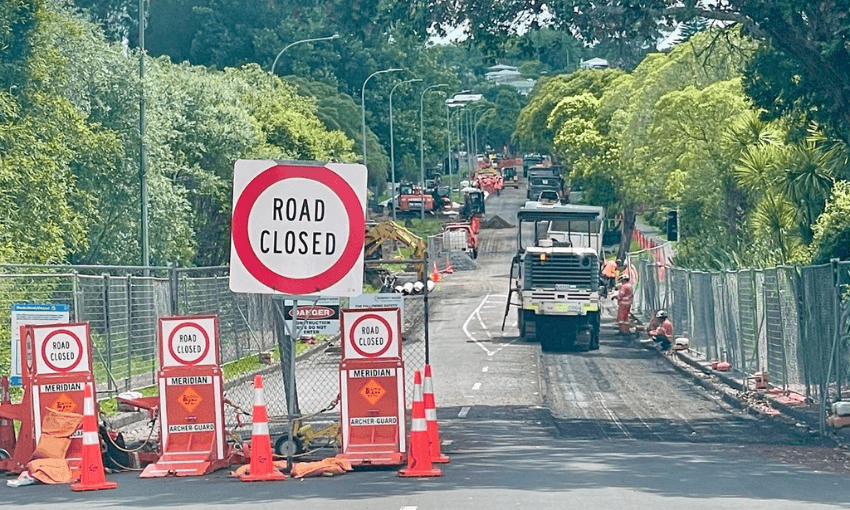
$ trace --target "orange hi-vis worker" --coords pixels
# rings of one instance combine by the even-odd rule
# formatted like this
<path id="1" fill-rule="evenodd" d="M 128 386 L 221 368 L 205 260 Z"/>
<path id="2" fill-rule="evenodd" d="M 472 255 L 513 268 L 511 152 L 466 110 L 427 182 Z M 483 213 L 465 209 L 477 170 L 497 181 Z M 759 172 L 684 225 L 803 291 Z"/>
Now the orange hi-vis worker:
<path id="1" fill-rule="evenodd" d="M 617 268 L 617 264 L 614 259 L 607 260 L 602 269 L 602 275 L 610 279 L 614 279 L 616 275 Z"/>
<path id="2" fill-rule="evenodd" d="M 621 283 L 618 293 L 615 297 L 618 303 L 618 312 L 617 319 L 620 334 L 631 334 L 630 317 L 630 312 L 633 296 L 633 288 L 630 281 L 630 277 L 628 273 L 620 274 L 618 279 Z"/>

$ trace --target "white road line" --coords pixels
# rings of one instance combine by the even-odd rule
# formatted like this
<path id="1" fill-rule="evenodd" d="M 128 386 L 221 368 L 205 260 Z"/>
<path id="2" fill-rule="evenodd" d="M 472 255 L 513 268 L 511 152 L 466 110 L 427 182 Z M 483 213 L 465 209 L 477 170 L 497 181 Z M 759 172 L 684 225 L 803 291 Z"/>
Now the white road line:
<path id="1" fill-rule="evenodd" d="M 401 507 L 400 510 L 416 510 L 419 508 L 416 506 L 403 506 L 405 507 Z"/>
<path id="2" fill-rule="evenodd" d="M 458 418 L 465 418 L 468 414 L 471 408 L 467 406 L 463 406 L 465 407 L 462 407 L 458 414 Z"/>
<path id="3" fill-rule="evenodd" d="M 482 372 L 486 373 L 486 371 L 487 373 L 489 368 L 490 367 L 486 366 L 482 368 Z"/>
<path id="4" fill-rule="evenodd" d="M 479 313 L 482 306 L 486 302 L 490 295 L 487 295 L 482 301 L 476 309 L 476 310 L 471 313 L 465 322 L 462 329 L 469 339 L 471 340 L 484 350 L 490 357 L 496 352 L 490 350 L 485 346 L 477 340 L 475 338 L 468 328 L 469 324 L 473 318 L 478 313 Z"/>
<path id="5" fill-rule="evenodd" d="M 480 390 L 481 386 L 481 383 L 476 383 L 472 386 L 472 390 L 475 391 Z"/>
<path id="6" fill-rule="evenodd" d="M 477 317 L 479 323 L 489 338 L 493 338 L 487 327 L 484 323 L 480 313 L 483 306 L 491 297 L 500 297 L 504 298 L 507 296 L 501 295 L 497 295 L 487 294 L 478 306 L 469 316 L 465 322 L 462 329 L 468 338 L 484 350 L 488 356 L 493 356 L 507 346 L 515 343 L 519 339 L 517 338 L 502 345 L 494 351 L 492 351 L 476 339 L 474 334 L 469 331 L 469 325 L 473 318 L 473 317 Z"/>

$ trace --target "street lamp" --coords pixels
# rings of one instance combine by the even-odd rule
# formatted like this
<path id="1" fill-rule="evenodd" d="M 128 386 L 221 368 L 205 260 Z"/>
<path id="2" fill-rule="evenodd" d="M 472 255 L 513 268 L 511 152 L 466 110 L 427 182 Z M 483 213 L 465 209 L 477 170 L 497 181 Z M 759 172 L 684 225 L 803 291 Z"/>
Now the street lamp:
<path id="1" fill-rule="evenodd" d="M 279 59 L 284 52 L 293 46 L 303 43 L 320 41 L 331 40 L 339 38 L 339 34 L 333 34 L 335 35 L 319 38 L 315 38 L 305 39 L 293 42 L 283 48 L 277 55 L 275 59 L 271 68 L 271 80 L 272 88 L 274 85 L 274 70 Z"/>
<path id="2" fill-rule="evenodd" d="M 403 81 L 395 85 L 391 90 L 389 97 L 389 113 L 391 152 L 391 181 L 392 179 L 391 196 L 392 216 L 394 223 L 396 220 L 396 206 L 395 201 L 396 185 L 394 159 L 394 146 L 393 123 L 393 117 L 392 98 L 393 92 L 401 85 L 416 82 L 420 82 L 423 80 L 417 78 Z"/>
<path id="3" fill-rule="evenodd" d="M 139 37 L 140 59 L 139 66 L 140 86 L 139 109 L 140 113 L 139 126 L 139 170 L 140 192 L 141 253 L 142 265 L 147 268 L 150 261 L 148 211 L 148 198 L 146 162 L 145 129 L 145 98 L 144 75 L 145 40 L 145 14 L 145 0 L 139 0 Z"/>
<path id="4" fill-rule="evenodd" d="M 402 71 L 402 69 L 394 68 L 377 71 L 368 76 L 364 82 L 361 89 L 362 122 L 362 133 L 363 165 L 367 167 L 366 144 L 366 135 L 365 104 L 365 86 L 372 77 L 380 74 L 392 72 Z"/>
<path id="5" fill-rule="evenodd" d="M 424 95 L 431 89 L 450 86 L 447 84 L 436 84 L 428 87 L 424 89 L 420 96 L 420 169 L 421 187 L 422 199 L 421 218 L 424 222 L 425 206 L 424 194 L 425 186 L 424 155 Z"/>

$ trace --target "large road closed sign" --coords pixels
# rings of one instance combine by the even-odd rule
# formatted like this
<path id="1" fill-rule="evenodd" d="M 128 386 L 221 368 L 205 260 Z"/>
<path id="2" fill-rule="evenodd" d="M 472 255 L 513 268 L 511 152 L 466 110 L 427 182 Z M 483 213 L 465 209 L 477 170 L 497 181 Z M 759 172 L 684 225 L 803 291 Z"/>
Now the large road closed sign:
<path id="1" fill-rule="evenodd" d="M 366 166 L 356 164 L 280 162 L 265 160 L 238 160 L 234 168 L 230 287 L 233 292 L 350 297 L 362 293 L 363 255 L 367 176 Z"/>

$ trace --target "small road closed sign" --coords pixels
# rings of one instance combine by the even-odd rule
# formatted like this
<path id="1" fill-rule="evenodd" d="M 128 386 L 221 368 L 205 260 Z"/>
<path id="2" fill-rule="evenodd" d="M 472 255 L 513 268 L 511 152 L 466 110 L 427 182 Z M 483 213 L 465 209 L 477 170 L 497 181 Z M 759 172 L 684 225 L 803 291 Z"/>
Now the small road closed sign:
<path id="1" fill-rule="evenodd" d="M 238 160 L 234 168 L 230 287 L 233 292 L 350 297 L 362 293 L 363 255 L 367 174 L 366 166 L 357 164 L 279 162 L 264 160 Z"/>
<path id="2" fill-rule="evenodd" d="M 362 309 L 346 309 L 342 311 L 341 329 L 342 337 L 342 356 L 343 360 L 363 359 L 370 360 L 392 358 L 401 358 L 401 341 L 400 310 L 396 308 L 366 308 Z"/>

